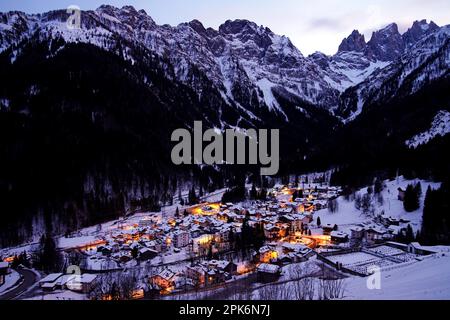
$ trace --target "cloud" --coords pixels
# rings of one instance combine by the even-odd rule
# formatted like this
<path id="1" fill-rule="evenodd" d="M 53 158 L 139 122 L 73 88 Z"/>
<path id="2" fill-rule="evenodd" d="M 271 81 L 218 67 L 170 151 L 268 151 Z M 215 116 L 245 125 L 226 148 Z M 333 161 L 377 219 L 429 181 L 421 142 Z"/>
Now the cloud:
<path id="1" fill-rule="evenodd" d="M 319 18 L 313 20 L 309 22 L 309 25 L 308 29 L 312 29 L 316 30 L 319 29 L 340 30 L 346 28 L 346 24 L 341 19 L 323 18 Z"/>

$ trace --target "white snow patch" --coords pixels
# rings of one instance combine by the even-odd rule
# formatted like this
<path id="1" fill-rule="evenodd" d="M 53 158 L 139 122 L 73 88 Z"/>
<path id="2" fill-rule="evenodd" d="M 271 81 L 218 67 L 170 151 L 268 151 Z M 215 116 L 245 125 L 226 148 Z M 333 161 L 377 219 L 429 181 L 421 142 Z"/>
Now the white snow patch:
<path id="1" fill-rule="evenodd" d="M 408 147 L 412 148 L 416 148 L 421 145 L 426 144 L 433 139 L 438 136 L 444 136 L 450 132 L 450 111 L 442 110 L 437 113 L 432 122 L 430 129 L 415 136 L 409 140 L 405 142 Z"/>

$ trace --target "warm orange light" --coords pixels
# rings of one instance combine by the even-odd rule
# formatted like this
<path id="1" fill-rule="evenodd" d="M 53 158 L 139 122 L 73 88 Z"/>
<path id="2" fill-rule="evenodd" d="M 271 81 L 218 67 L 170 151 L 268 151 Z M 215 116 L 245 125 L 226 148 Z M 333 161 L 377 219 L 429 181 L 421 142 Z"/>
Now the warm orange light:
<path id="1" fill-rule="evenodd" d="M 144 298 L 144 290 L 142 289 L 137 289 L 139 290 L 134 290 L 132 294 L 132 299 L 140 299 Z"/>

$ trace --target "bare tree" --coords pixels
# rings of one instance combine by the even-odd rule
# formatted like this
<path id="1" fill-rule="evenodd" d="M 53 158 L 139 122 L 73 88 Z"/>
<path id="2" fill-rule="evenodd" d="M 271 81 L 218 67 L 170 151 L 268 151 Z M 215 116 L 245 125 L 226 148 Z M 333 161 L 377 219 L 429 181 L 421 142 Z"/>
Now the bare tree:
<path id="1" fill-rule="evenodd" d="M 344 296 L 345 288 L 345 280 L 343 279 L 329 280 L 324 279 L 320 279 L 317 286 L 318 290 L 318 299 L 321 300 L 339 299 L 343 297 Z"/>
<path id="2" fill-rule="evenodd" d="M 259 294 L 259 300 L 268 300 L 266 301 L 274 300 L 278 300 L 278 299 L 280 292 L 280 286 L 274 285 L 271 286 L 269 285 L 263 287 L 258 290 Z"/>
<path id="3" fill-rule="evenodd" d="M 330 213 L 334 213 L 338 211 L 339 209 L 338 203 L 336 198 L 331 198 L 333 199 L 329 199 L 327 205 L 328 205 L 328 209 Z"/>
<path id="4" fill-rule="evenodd" d="M 297 300 L 313 300 L 315 293 L 315 287 L 314 278 L 310 277 L 314 270 L 313 264 L 309 262 L 304 263 L 306 264 L 297 264 L 292 270 L 293 277 L 297 280 L 292 283 L 292 290 L 293 298 Z"/>

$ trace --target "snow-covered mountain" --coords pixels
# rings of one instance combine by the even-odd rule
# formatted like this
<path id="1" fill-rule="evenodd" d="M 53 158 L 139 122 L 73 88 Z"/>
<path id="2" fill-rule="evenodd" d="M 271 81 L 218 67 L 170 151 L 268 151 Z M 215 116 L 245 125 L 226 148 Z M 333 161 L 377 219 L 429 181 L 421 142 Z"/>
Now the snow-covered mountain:
<path id="1" fill-rule="evenodd" d="M 421 145 L 427 143 L 433 139 L 438 136 L 444 136 L 450 132 L 450 111 L 442 110 L 437 113 L 432 122 L 430 128 L 426 131 L 416 135 L 410 139 L 405 142 L 408 147 L 412 148 L 416 148 Z"/>
<path id="2" fill-rule="evenodd" d="M 343 41 L 335 55 L 328 56 L 318 52 L 305 58 L 287 37 L 274 34 L 270 29 L 246 20 L 227 21 L 216 30 L 205 27 L 197 20 L 175 26 L 157 25 L 144 10 L 137 11 L 131 5 L 120 8 L 104 5 L 93 11 L 83 11 L 81 19 L 82 27 L 78 31 L 66 28 L 67 12 L 60 10 L 36 15 L 14 12 L 0 13 L 0 52 L 8 51 L 12 63 L 21 52 L 21 46 L 28 39 L 64 39 L 66 43 L 89 43 L 110 51 L 122 54 L 124 59 L 131 61 L 139 61 L 142 50 L 146 50 L 166 61 L 162 68 L 167 70 L 167 78 L 173 78 L 191 87 L 201 96 L 203 88 L 199 82 L 203 81 L 198 72 L 205 76 L 220 93 L 225 101 L 248 114 L 250 119 L 257 119 L 256 110 L 264 108 L 290 121 L 286 111 L 277 97 L 291 95 L 304 102 L 328 110 L 344 118 L 352 119 L 359 113 L 368 90 L 372 90 L 372 84 L 368 85 L 370 89 L 364 89 L 364 83 L 380 82 L 395 74 L 396 66 L 413 63 L 404 56 L 415 56 L 417 51 L 422 52 L 420 60 L 426 60 L 440 48 L 441 42 L 430 43 L 422 38 L 429 36 L 434 37 L 439 27 L 432 22 L 428 24 L 424 21 L 417 22 L 402 36 L 398 31 L 397 24 L 391 24 L 381 30 L 374 32 L 369 42 L 356 30 Z M 359 92 L 355 111 L 354 94 L 341 95 L 350 87 Z M 435 68 L 448 67 L 448 61 L 446 65 L 439 65 Z M 441 70 L 434 75 L 443 75 Z M 448 37 L 445 31 L 441 36 Z"/>
<path id="3" fill-rule="evenodd" d="M 431 22 L 428 28 L 424 28 L 424 35 L 419 40 L 396 59 L 382 69 L 379 69 L 374 72 L 358 85 L 348 89 L 345 93 L 341 95 L 341 99 L 338 111 L 347 121 L 352 120 L 358 116 L 366 106 L 386 103 L 399 98 L 411 95 L 417 92 L 425 86 L 439 79 L 447 79 L 449 75 L 450 65 L 450 26 L 448 25 L 437 29 L 429 34 L 427 31 L 434 28 Z M 405 35 L 404 39 L 411 39 L 418 24 L 416 22 L 413 27 Z"/>

